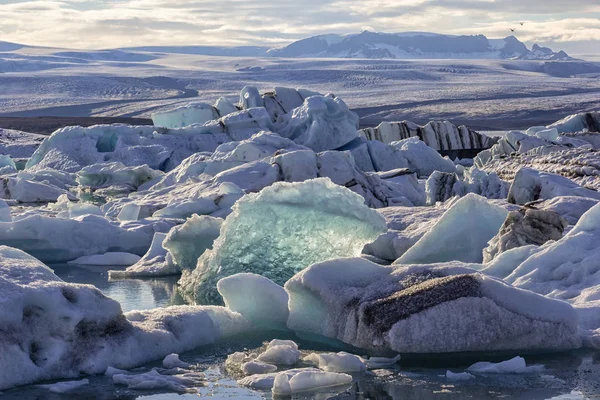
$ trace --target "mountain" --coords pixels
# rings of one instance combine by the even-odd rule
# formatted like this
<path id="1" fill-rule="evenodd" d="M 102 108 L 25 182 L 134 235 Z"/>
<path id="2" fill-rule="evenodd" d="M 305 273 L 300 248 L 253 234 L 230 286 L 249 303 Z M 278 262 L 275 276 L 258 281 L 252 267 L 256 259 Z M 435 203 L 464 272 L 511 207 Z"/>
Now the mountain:
<path id="1" fill-rule="evenodd" d="M 218 56 L 233 57 L 264 57 L 269 49 L 268 47 L 252 46 L 227 47 L 211 46 L 143 46 L 141 47 L 131 47 L 118 49 L 125 51 L 133 51 L 159 53 L 198 55 Z"/>
<path id="2" fill-rule="evenodd" d="M 282 48 L 269 50 L 267 55 L 279 57 L 301 58 L 316 57 L 357 58 L 402 58 L 406 59 L 423 58 L 441 59 L 463 58 L 502 59 L 549 60 L 563 61 L 574 60 L 563 51 L 555 52 L 548 48 L 535 45 L 530 51 L 526 45 L 513 36 L 509 36 L 504 39 L 489 39 L 483 35 L 458 36 L 419 32 L 396 33 L 394 34 L 365 31 L 359 34 L 345 35 L 322 35 L 300 40 Z"/>

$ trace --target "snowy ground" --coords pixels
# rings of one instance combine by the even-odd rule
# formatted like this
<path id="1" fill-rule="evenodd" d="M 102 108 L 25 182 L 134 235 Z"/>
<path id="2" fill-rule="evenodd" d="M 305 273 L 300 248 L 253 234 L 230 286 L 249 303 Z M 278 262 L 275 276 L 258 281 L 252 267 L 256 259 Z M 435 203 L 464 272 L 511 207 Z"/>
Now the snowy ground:
<path id="1" fill-rule="evenodd" d="M 211 56 L 157 53 L 126 53 L 132 55 L 108 61 L 95 59 L 87 53 L 64 54 L 59 49 L 26 49 L 0 54 L 0 115 L 23 116 L 105 116 L 148 117 L 153 112 L 194 101 L 210 101 L 222 95 L 236 100 L 240 88 L 250 83 L 262 90 L 270 90 L 275 86 L 301 87 L 338 94 L 362 117 L 361 125 L 375 125 L 383 119 L 394 120 L 410 119 L 420 123 L 430 120 L 449 119 L 459 124 L 466 123 L 476 129 L 496 129 L 519 128 L 548 123 L 575 112 L 592 111 L 600 94 L 600 64 L 576 61 L 567 63 L 546 63 L 538 61 L 475 60 L 379 60 L 319 59 L 285 59 Z"/>

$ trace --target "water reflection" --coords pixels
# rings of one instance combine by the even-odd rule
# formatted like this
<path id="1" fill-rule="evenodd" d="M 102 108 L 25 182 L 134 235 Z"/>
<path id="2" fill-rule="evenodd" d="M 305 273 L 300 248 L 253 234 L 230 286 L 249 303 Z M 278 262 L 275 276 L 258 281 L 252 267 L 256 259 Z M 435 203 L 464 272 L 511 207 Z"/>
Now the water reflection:
<path id="1" fill-rule="evenodd" d="M 124 312 L 135 310 L 142 310 L 181 304 L 185 304 L 184 299 L 178 294 L 177 287 L 178 276 L 147 279 L 135 279 L 108 281 L 108 270 L 125 269 L 124 267 L 90 266 L 77 266 L 62 264 L 50 266 L 60 278 L 67 282 L 90 284 L 95 286 L 107 296 L 119 302 Z"/>

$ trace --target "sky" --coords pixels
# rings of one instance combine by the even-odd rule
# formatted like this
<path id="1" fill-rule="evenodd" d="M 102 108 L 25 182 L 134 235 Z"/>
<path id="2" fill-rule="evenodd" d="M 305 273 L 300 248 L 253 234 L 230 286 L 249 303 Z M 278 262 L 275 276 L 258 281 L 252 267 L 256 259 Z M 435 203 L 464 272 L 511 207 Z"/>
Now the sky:
<path id="1" fill-rule="evenodd" d="M 125 47 L 147 45 L 206 45 L 225 46 L 254 45 L 281 47 L 295 40 L 324 33 L 356 33 L 366 30 L 385 32 L 419 31 L 452 34 L 483 34 L 491 38 L 502 38 L 511 34 L 510 28 L 515 28 L 514 36 L 530 45 L 537 43 L 576 54 L 600 54 L 600 0 L 260 0 L 26 0 L 10 1 L 0 0 L 0 40 L 32 45 L 66 48 L 93 49 Z"/>

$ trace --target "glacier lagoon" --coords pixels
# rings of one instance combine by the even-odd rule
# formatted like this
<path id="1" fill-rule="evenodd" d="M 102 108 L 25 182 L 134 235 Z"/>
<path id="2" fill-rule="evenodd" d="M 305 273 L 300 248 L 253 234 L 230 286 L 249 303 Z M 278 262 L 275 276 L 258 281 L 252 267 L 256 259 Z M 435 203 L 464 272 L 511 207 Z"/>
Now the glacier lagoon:
<path id="1" fill-rule="evenodd" d="M 462 143 L 464 131 L 450 124 L 415 125 L 389 136 L 390 144 L 366 139 L 357 128 L 357 119 L 340 99 L 282 87 L 267 95 L 247 87 L 241 94 L 242 110 L 227 109 L 215 102 L 228 115 L 203 125 L 179 128 L 105 126 L 59 130 L 33 153 L 23 172 L 6 163 L 4 189 L 2 242 L 21 249 L 2 247 L 3 322 L 9 327 L 2 379 L 6 388 L 31 382 L 51 386 L 21 386 L 4 394 L 26 395 L 28 391 L 73 389 L 67 397 L 89 390 L 136 396 L 146 390 L 232 390 L 235 396 L 269 396 L 270 389 L 292 392 L 349 381 L 346 373 L 314 370 L 312 351 L 338 351 L 342 341 L 353 354 L 375 356 L 359 360 L 371 370 L 351 377 L 352 385 L 334 396 L 372 393 L 369 397 L 474 393 L 475 397 L 510 395 L 524 389 L 533 397 L 550 398 L 575 391 L 596 394 L 598 336 L 596 251 L 588 245 L 596 240 L 600 209 L 597 199 L 594 157 L 595 135 L 579 130 L 584 123 L 593 128 L 595 114 L 576 115 L 547 128 L 510 133 L 465 165 L 442 157 L 418 138 L 425 130 L 445 146 Z M 201 298 L 200 304 L 224 302 L 226 306 L 184 306 L 174 287 L 178 277 L 108 281 L 109 261 L 115 257 L 150 276 L 183 274 L 182 287 L 207 282 L 211 295 Z M 246 369 L 271 371 L 270 361 L 279 365 L 278 375 L 241 378 L 229 359 L 243 360 Z M 510 370 L 493 377 L 472 363 L 509 360 Z M 96 260 L 104 267 L 55 265 L 55 274 L 25 252 L 46 262 Z M 553 154 L 568 158 L 575 151 L 575 165 L 567 172 L 542 158 Z M 290 331 L 264 332 L 259 317 L 268 313 Z M 302 353 L 288 342 L 266 350 L 261 342 L 273 339 L 294 339 Z M 405 356 L 392 368 L 376 356 L 392 357 L 397 351 Z M 527 164 L 515 174 L 495 163 Z M 553 282 L 552 277 L 569 270 L 572 261 L 578 264 L 562 282 Z M 522 202 L 537 210 L 517 219 Z M 54 385 L 45 380 L 65 377 L 80 381 Z M 260 274 L 253 278 L 227 275 L 247 270 Z M 91 193 L 106 199 L 97 205 L 86 203 Z M 443 168 L 436 173 L 414 160 Z M 102 179 L 80 179 L 98 170 Z M 175 254 L 191 255 L 185 266 Z M 263 391 L 237 388 L 235 381 Z M 554 259 L 552 264 L 535 262 L 541 257 Z M 530 232 L 534 226 L 548 227 L 549 231 Z M 290 370 L 280 364 L 312 369 Z M 332 388 L 318 396 L 332 397 Z M 278 215 L 283 224 L 268 222 Z M 152 164 L 154 173 L 139 167 Z M 430 257 L 437 250 L 446 258 Z M 487 226 L 476 224 L 488 216 Z M 347 359 L 338 354 L 325 359 Z M 23 205 L 38 200 L 36 207 Z M 168 237 L 172 246 L 161 244 Z"/>

